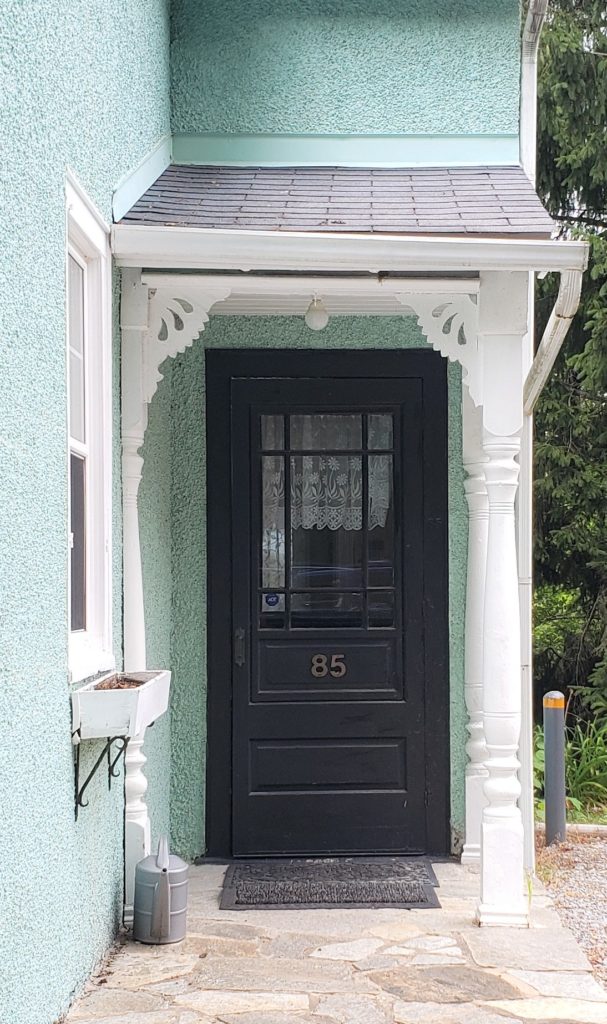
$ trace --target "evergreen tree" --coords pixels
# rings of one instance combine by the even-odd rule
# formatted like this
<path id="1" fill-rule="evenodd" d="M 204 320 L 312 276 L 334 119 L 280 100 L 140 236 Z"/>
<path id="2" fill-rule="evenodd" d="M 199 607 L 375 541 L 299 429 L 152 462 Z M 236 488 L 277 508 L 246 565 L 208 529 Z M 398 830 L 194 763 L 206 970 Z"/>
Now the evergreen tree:
<path id="1" fill-rule="evenodd" d="M 556 366 L 536 409 L 535 517 L 536 521 L 535 574 L 536 587 L 535 624 L 536 681 L 540 693 L 555 686 L 577 690 L 584 705 L 594 711 L 607 711 L 607 163 L 607 5 L 604 0 L 553 0 L 542 36 L 539 63 L 538 102 L 538 191 L 565 235 L 587 238 L 591 246 L 590 267 L 585 277 L 581 303 Z M 558 282 L 549 278 L 538 286 L 536 314 L 538 341 L 555 300 Z"/>

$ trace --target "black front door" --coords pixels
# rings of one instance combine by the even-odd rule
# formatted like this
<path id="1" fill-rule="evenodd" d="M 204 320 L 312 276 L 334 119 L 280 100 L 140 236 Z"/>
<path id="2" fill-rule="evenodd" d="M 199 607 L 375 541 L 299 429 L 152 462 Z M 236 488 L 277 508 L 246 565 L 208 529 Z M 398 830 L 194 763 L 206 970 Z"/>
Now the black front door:
<path id="1" fill-rule="evenodd" d="M 445 414 L 424 390 L 425 374 L 406 374 L 403 361 L 399 377 L 308 376 L 230 377 L 232 711 L 231 716 L 231 852 L 234 856 L 415 853 L 437 848 L 436 836 L 446 834 L 446 820 L 428 827 L 429 783 L 446 787 L 446 779 L 432 779 L 434 725 L 447 716 L 446 687 L 442 707 L 428 707 L 428 666 L 424 644 L 428 576 L 444 574 L 444 544 L 427 551 L 428 497 L 426 485 L 429 474 L 444 473 L 444 439 L 432 456 L 425 435 L 437 430 L 428 417 Z M 437 796 L 433 811 L 445 815 L 444 796 Z M 429 368 L 442 372 L 442 362 L 431 361 Z"/>

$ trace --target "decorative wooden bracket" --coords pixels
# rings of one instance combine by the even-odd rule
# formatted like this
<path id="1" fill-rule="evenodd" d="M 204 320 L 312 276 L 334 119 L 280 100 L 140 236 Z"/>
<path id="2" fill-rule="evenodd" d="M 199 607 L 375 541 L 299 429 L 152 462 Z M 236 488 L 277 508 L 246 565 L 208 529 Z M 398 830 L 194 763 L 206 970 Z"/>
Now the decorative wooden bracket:
<path id="1" fill-rule="evenodd" d="M 230 293 L 230 288 L 211 288 L 203 291 L 197 285 L 195 298 L 177 294 L 173 290 L 157 289 L 150 289 L 149 298 L 148 330 L 144 339 L 144 354 L 143 400 L 149 404 L 163 376 L 160 367 L 167 358 L 172 358 L 189 348 L 204 329 L 209 319 L 209 311 L 214 304 L 227 298 Z"/>
<path id="2" fill-rule="evenodd" d="M 423 333 L 433 348 L 451 361 L 460 363 L 463 370 L 463 379 L 475 404 L 480 404 L 481 398 L 478 346 L 478 306 L 475 295 L 463 294 L 415 294 L 404 292 L 396 294 L 398 301 L 412 310 Z"/>
<path id="3" fill-rule="evenodd" d="M 185 294 L 188 288 L 176 288 L 175 283 L 150 289 L 144 281 L 140 270 L 124 269 L 123 277 L 121 312 L 122 347 L 122 455 L 124 558 L 124 655 L 126 670 L 144 670 L 146 665 L 145 634 L 143 614 L 143 591 L 137 499 L 143 468 L 143 459 L 140 453 L 147 426 L 149 405 L 163 376 L 162 367 L 165 360 L 185 351 L 202 332 L 208 320 L 211 307 L 228 296 L 230 288 L 216 282 L 206 288 L 197 283 L 194 295 Z"/>

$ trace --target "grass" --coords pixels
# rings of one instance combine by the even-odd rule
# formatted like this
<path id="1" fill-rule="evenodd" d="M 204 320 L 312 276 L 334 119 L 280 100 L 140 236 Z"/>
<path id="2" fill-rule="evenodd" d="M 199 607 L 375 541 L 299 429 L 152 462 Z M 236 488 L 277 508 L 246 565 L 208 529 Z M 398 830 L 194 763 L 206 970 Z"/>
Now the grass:
<path id="1" fill-rule="evenodd" d="M 576 824 L 607 825 L 607 806 L 597 806 L 593 807 L 579 809 L 572 807 L 567 808 L 566 820 L 568 824 Z M 544 822 L 545 818 L 543 801 L 536 801 L 535 814 L 535 821 Z"/>

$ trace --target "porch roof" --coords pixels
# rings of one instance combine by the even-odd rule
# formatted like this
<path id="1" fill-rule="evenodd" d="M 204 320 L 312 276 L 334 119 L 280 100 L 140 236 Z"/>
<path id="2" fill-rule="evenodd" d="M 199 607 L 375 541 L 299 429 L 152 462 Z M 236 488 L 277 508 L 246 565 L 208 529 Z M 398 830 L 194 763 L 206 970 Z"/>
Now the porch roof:
<path id="1" fill-rule="evenodd" d="M 385 234 L 408 234 L 537 238 L 550 238 L 554 225 L 521 167 L 399 168 L 395 169 L 331 167 L 226 167 L 171 164 L 122 219 L 120 224 L 262 231 Z"/>

